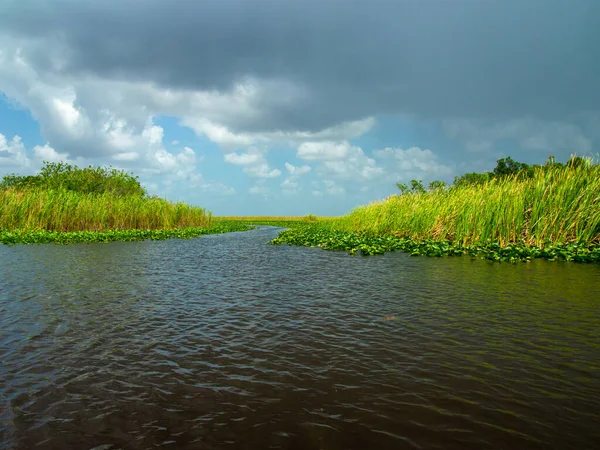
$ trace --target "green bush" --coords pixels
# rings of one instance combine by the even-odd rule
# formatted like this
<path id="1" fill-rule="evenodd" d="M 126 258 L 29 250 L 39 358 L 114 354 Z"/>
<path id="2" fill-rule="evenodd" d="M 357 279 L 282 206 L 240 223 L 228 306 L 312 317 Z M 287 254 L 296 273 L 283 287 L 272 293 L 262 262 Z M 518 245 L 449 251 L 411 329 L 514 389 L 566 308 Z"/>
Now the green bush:
<path id="1" fill-rule="evenodd" d="M 89 166 L 85 168 L 80 168 L 63 162 L 55 163 L 45 161 L 39 174 L 32 176 L 22 176 L 13 174 L 4 176 L 0 184 L 0 189 L 14 189 L 19 190 L 31 188 L 38 188 L 50 190 L 66 190 L 86 194 L 112 194 L 116 196 L 145 196 L 146 192 L 139 182 L 137 177 L 123 171 L 108 167 L 99 167 Z"/>

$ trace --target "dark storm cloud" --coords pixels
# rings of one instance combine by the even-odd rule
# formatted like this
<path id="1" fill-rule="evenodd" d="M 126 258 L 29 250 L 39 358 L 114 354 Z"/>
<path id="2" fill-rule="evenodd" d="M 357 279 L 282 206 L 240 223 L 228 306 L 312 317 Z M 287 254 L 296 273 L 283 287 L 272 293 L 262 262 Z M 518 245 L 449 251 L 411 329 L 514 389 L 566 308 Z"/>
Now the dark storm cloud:
<path id="1" fill-rule="evenodd" d="M 396 1 L 229 0 L 179 1 L 66 0 L 44 1 L 5 1 L 0 8 L 0 30 L 24 37 L 56 38 L 67 45 L 66 64 L 61 70 L 70 74 L 86 73 L 158 83 L 171 88 L 225 89 L 244 76 L 289 80 L 307 89 L 308 93 L 301 104 L 289 105 L 266 96 L 260 123 L 247 122 L 234 124 L 233 129 L 320 129 L 344 121 L 379 114 L 405 112 L 430 117 L 458 117 L 500 119 L 529 115 L 550 120 L 600 109 L 600 0 L 430 0 Z M 51 70 L 42 49 L 35 59 L 40 69 Z"/>

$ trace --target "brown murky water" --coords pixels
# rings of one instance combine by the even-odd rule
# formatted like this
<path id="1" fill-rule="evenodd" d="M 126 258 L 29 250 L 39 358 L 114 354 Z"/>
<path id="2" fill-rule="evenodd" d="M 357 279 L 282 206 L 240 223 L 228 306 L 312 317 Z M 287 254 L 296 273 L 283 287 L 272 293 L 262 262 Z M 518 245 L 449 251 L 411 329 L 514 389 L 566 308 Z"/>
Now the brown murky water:
<path id="1" fill-rule="evenodd" d="M 63 246 L 0 246 L 0 449 L 144 449 L 158 447 L 185 449 L 300 449 L 507 448 L 574 449 L 597 448 L 600 438 L 600 266 L 537 261 L 529 264 L 499 264 L 465 258 L 412 258 L 402 253 L 365 258 L 315 249 L 264 245 L 278 230 L 268 229 L 188 240 Z"/>

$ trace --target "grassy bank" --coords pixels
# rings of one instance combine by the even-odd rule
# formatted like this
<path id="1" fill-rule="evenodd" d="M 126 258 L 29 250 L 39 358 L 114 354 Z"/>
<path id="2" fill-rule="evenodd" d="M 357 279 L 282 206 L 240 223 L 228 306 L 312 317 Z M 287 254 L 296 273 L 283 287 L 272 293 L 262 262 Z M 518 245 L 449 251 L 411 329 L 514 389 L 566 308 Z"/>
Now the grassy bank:
<path id="1" fill-rule="evenodd" d="M 49 190 L 41 188 L 19 189 L 12 188 L 0 190 L 0 230 L 8 231 L 20 229 L 27 230 L 40 230 L 70 232 L 75 231 L 98 231 L 144 229 L 155 230 L 210 226 L 211 214 L 202 208 L 189 206 L 182 203 L 172 203 L 162 199 L 143 196 L 120 196 L 110 193 L 94 194 L 62 189 Z"/>
<path id="2" fill-rule="evenodd" d="M 376 254 L 394 250 L 407 251 L 415 255 L 469 255 L 496 260 L 528 260 L 534 258 L 560 259 L 582 261 L 600 261 L 600 165 L 590 165 L 567 169 L 562 167 L 538 168 L 526 179 L 517 175 L 477 183 L 393 196 L 381 201 L 356 209 L 346 216 L 309 227 L 293 228 L 281 234 L 273 243 L 318 246 L 325 249 L 346 250 L 351 253 Z"/>
<path id="3" fill-rule="evenodd" d="M 25 243 L 59 243 L 125 241 L 149 239 L 186 238 L 195 237 L 203 234 L 245 230 L 251 228 L 242 223 L 221 222 L 214 224 L 210 212 L 204 209 L 149 196 L 135 176 L 115 169 L 89 166 L 82 168 L 63 163 L 45 163 L 38 175 L 23 176 L 14 174 L 5 176 L 0 183 L 0 243 L 8 244 Z"/>
<path id="4" fill-rule="evenodd" d="M 510 262 L 527 261 L 537 258 L 556 260 L 584 262 L 593 262 L 600 261 L 600 245 L 571 243 L 549 244 L 539 247 L 529 246 L 522 244 L 508 244 L 501 246 L 496 242 L 488 242 L 470 245 L 463 245 L 446 240 L 432 240 L 426 239 L 416 240 L 390 235 L 379 235 L 357 231 L 345 231 L 337 229 L 329 223 L 317 223 L 299 227 L 291 227 L 269 243 L 276 245 L 284 244 L 301 246 L 318 247 L 325 250 L 346 251 L 350 254 L 375 255 L 393 251 L 400 251 L 409 253 L 413 256 L 468 256 L 496 261 L 506 261 Z"/>
<path id="5" fill-rule="evenodd" d="M 213 219 L 215 223 L 222 221 L 240 222 L 252 225 L 263 225 L 280 227 L 285 228 L 293 228 L 332 220 L 336 217 L 329 217 L 310 215 L 305 216 L 218 216 Z"/>
<path id="6" fill-rule="evenodd" d="M 250 223 L 263 223 L 270 222 L 268 223 L 297 222 L 306 222 L 313 223 L 319 221 L 336 219 L 335 217 L 325 216 L 317 216 L 310 214 L 312 215 L 300 216 L 216 216 L 214 220 L 236 221 L 240 221 Z"/>
<path id="7" fill-rule="evenodd" d="M 518 243 L 533 246 L 564 243 L 592 244 L 600 242 L 600 165 L 573 169 L 537 170 L 532 178 L 523 180 L 516 176 L 490 180 L 486 183 L 454 187 L 424 193 L 393 196 L 383 201 L 355 209 L 349 215 L 333 222 L 335 227 L 342 230 L 370 232 L 416 239 L 448 240 L 463 245 L 473 245 L 494 240 L 502 246 Z"/>

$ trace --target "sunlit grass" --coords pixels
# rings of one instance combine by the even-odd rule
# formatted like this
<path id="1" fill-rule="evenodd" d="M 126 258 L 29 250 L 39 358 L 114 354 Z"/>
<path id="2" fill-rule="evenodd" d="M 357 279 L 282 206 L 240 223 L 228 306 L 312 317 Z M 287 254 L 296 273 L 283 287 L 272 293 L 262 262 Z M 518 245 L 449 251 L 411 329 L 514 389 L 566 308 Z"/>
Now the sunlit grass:
<path id="1" fill-rule="evenodd" d="M 463 245 L 472 245 L 493 241 L 502 246 L 516 243 L 540 247 L 547 244 L 574 243 L 592 244 L 600 242 L 600 165 L 573 169 L 537 170 L 532 179 L 520 180 L 515 177 L 508 177 L 500 180 L 494 179 L 480 185 L 470 185 L 423 193 L 413 193 L 392 196 L 382 201 L 357 208 L 346 216 L 330 221 L 329 225 L 334 229 L 396 236 L 417 240 L 446 240 Z"/>
<path id="2" fill-rule="evenodd" d="M 427 192 L 398 195 L 356 209 L 344 217 L 293 227 L 281 233 L 270 243 L 319 247 L 326 250 L 345 250 L 352 254 L 373 255 L 396 250 L 408 252 L 412 255 L 445 256 L 467 255 L 498 261 L 527 261 L 536 258 L 585 262 L 600 261 L 600 166 L 590 164 L 575 168 L 538 168 L 531 179 L 521 179 L 517 176 L 490 180 L 483 184 L 470 184 Z"/>
<path id="3" fill-rule="evenodd" d="M 65 190 L 50 190 L 37 188 L 23 190 L 9 189 L 0 190 L 0 230 L 41 230 L 67 232 L 78 231 L 137 230 L 179 229 L 193 227 L 208 227 L 211 223 L 211 213 L 202 208 L 190 206 L 183 203 L 173 203 L 160 198 L 136 196 L 117 196 L 109 193 L 99 194 L 84 193 Z"/>
<path id="4" fill-rule="evenodd" d="M 311 222 L 327 220 L 332 220 L 336 218 L 332 216 L 324 216 L 306 215 L 304 216 L 215 216 L 213 220 L 239 221 L 248 222 L 295 222 L 293 221 Z"/>

